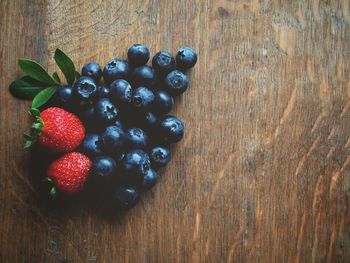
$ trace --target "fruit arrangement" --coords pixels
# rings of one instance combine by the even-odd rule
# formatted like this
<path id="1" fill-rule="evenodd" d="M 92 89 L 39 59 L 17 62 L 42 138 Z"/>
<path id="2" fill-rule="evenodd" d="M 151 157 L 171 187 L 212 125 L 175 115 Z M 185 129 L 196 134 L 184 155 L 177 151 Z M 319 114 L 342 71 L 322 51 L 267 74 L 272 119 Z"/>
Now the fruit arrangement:
<path id="1" fill-rule="evenodd" d="M 187 90 L 190 82 L 186 72 L 197 63 L 197 55 L 192 48 L 184 47 L 177 52 L 175 57 L 167 51 L 161 51 L 155 54 L 151 61 L 152 66 L 147 65 L 150 58 L 150 51 L 145 45 L 135 44 L 127 50 L 127 60 L 115 58 L 109 61 L 103 68 L 95 62 L 89 62 L 82 67 L 81 73 L 77 72 L 73 62 L 62 50 L 56 49 L 54 59 L 66 80 L 66 84 L 62 84 L 58 73 L 49 74 L 39 63 L 28 59 L 19 59 L 19 65 L 26 75 L 10 83 L 10 93 L 19 98 L 32 100 L 32 106 L 29 112 L 34 121 L 28 133 L 24 134 L 26 149 L 35 145 L 43 152 L 56 154 L 57 158 L 47 166 L 43 181 L 49 185 L 49 196 L 54 198 L 61 194 L 68 198 L 81 192 L 88 182 L 102 194 L 108 194 L 118 208 L 125 209 L 133 207 L 139 199 L 140 193 L 153 187 L 158 178 L 156 170 L 167 165 L 171 159 L 170 145 L 178 142 L 183 138 L 185 129 L 184 123 L 178 118 L 169 114 L 174 104 L 175 98 Z"/>

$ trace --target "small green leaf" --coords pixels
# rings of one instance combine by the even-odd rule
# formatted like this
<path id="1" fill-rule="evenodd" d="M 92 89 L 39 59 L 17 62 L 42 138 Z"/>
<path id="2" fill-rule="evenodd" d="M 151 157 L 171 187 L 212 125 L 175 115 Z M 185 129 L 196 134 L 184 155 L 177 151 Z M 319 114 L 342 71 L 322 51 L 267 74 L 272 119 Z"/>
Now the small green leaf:
<path id="1" fill-rule="evenodd" d="M 33 100 L 32 105 L 33 108 L 38 108 L 46 103 L 55 93 L 57 88 L 56 86 L 54 86 L 46 88 L 37 94 Z"/>
<path id="2" fill-rule="evenodd" d="M 76 72 L 75 67 L 73 62 L 64 52 L 57 48 L 55 52 L 54 58 L 56 62 L 56 63 L 61 70 L 65 77 L 67 81 L 68 85 L 72 85 L 75 80 L 76 74 L 75 76 Z"/>
<path id="3" fill-rule="evenodd" d="M 26 149 L 30 148 L 34 145 L 36 141 L 26 141 L 25 144 L 24 149 Z"/>
<path id="4" fill-rule="evenodd" d="M 30 133 L 35 135 L 39 135 L 41 133 L 43 126 L 40 122 L 36 122 L 34 123 L 33 123 L 30 129 Z"/>
<path id="5" fill-rule="evenodd" d="M 59 84 L 61 83 L 61 81 L 57 73 L 58 72 L 54 72 L 52 75 L 53 79 Z"/>
<path id="6" fill-rule="evenodd" d="M 12 95 L 16 97 L 21 99 L 32 100 L 43 88 L 44 84 L 35 80 L 28 76 L 25 76 L 18 79 L 17 79 L 10 84 L 9 89 Z"/>
<path id="7" fill-rule="evenodd" d="M 24 139 L 27 141 L 34 141 L 36 138 L 34 136 L 24 133 L 26 134 L 23 134 Z"/>
<path id="8" fill-rule="evenodd" d="M 36 130 L 41 130 L 43 126 L 41 123 L 33 123 L 32 126 L 33 129 Z"/>
<path id="9" fill-rule="evenodd" d="M 55 199 L 57 195 L 57 191 L 56 187 L 53 186 L 50 190 L 49 194 L 51 198 Z"/>
<path id="10" fill-rule="evenodd" d="M 52 78 L 47 72 L 40 64 L 33 60 L 23 58 L 18 60 L 18 63 L 22 70 L 30 77 L 47 85 L 55 85 L 55 81 Z"/>
<path id="11" fill-rule="evenodd" d="M 36 108 L 32 107 L 29 111 L 28 113 L 32 116 L 35 117 L 40 117 L 40 110 Z"/>
<path id="12" fill-rule="evenodd" d="M 81 76 L 81 74 L 77 71 L 75 72 L 76 78 L 77 79 L 79 79 Z"/>

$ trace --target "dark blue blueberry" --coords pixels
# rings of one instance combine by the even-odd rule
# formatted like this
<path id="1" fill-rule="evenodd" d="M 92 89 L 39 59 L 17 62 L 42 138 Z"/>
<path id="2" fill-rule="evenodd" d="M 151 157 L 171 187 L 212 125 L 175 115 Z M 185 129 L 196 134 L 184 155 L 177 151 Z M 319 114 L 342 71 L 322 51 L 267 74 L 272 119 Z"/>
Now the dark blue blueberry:
<path id="1" fill-rule="evenodd" d="M 139 198 L 139 194 L 138 190 L 132 187 L 120 186 L 116 189 L 116 190 L 114 194 L 114 198 L 116 205 L 119 209 L 128 209 L 132 207 L 138 202 Z"/>
<path id="2" fill-rule="evenodd" d="M 95 105 L 95 113 L 97 118 L 102 121 L 106 123 L 110 123 L 114 121 L 118 116 L 119 109 L 114 105 L 110 99 L 106 98 L 102 98 L 97 101 Z"/>
<path id="3" fill-rule="evenodd" d="M 116 163 L 114 159 L 110 157 L 104 156 L 98 156 L 93 160 L 92 167 L 92 176 L 96 179 L 102 181 L 106 181 L 111 179 L 111 178 L 114 174 L 116 170 Z"/>
<path id="4" fill-rule="evenodd" d="M 85 121 L 90 122 L 95 119 L 95 109 L 94 105 L 88 104 L 90 105 L 86 105 L 80 108 L 79 112 L 79 116 L 85 123 Z"/>
<path id="5" fill-rule="evenodd" d="M 145 65 L 148 61 L 150 57 L 150 53 L 148 48 L 145 46 L 141 44 L 133 44 L 128 50 L 127 54 L 130 65 L 136 67 Z"/>
<path id="6" fill-rule="evenodd" d="M 104 144 L 106 149 L 107 149 L 111 152 L 116 153 L 120 152 L 124 144 L 125 137 L 124 132 L 120 127 L 113 125 L 109 126 L 108 125 L 102 135 L 103 144 Z"/>
<path id="7" fill-rule="evenodd" d="M 170 112 L 174 104 L 174 98 L 167 92 L 163 90 L 158 90 L 153 94 L 155 95 L 155 99 L 153 107 L 155 113 L 158 114 L 166 114 Z"/>
<path id="8" fill-rule="evenodd" d="M 153 169 L 149 169 L 147 173 L 144 176 L 142 182 L 142 187 L 147 190 L 148 189 L 152 188 L 156 183 L 158 178 L 157 174 Z"/>
<path id="9" fill-rule="evenodd" d="M 76 98 L 80 101 L 87 101 L 93 99 L 97 91 L 97 86 L 94 80 L 89 77 L 83 76 L 76 81 L 73 87 L 73 92 Z"/>
<path id="10" fill-rule="evenodd" d="M 146 174 L 151 167 L 151 165 L 149 157 L 145 151 L 138 149 L 136 150 L 131 150 L 126 153 L 123 158 L 121 163 L 123 171 L 127 175 L 133 176 L 142 177 Z"/>
<path id="11" fill-rule="evenodd" d="M 118 103 L 124 106 L 130 105 L 132 100 L 132 89 L 130 84 L 126 80 L 120 79 L 116 79 L 118 80 L 113 81 L 110 86 L 110 98 L 116 103 Z"/>
<path id="12" fill-rule="evenodd" d="M 74 101 L 73 91 L 72 87 L 68 86 L 59 86 L 57 89 L 55 96 L 53 97 L 52 98 L 47 104 L 50 104 L 51 100 L 54 106 L 59 107 L 71 112 L 75 112 L 77 108 L 77 104 Z"/>
<path id="13" fill-rule="evenodd" d="M 152 145 L 154 143 L 152 142 L 157 142 L 157 132 L 156 132 L 158 128 L 158 118 L 154 113 L 150 112 L 145 112 L 147 113 L 140 113 L 135 117 L 135 121 L 132 127 L 139 127 L 143 129 L 146 133 L 148 138 L 148 145 Z"/>
<path id="14" fill-rule="evenodd" d="M 166 76 L 165 81 L 166 89 L 170 94 L 174 95 L 178 95 L 186 91 L 188 87 L 189 83 L 189 78 L 182 72 L 178 70 L 173 70 Z"/>
<path id="15" fill-rule="evenodd" d="M 117 79 L 127 79 L 130 70 L 128 62 L 123 60 L 118 59 L 114 59 L 110 61 L 109 61 L 104 68 L 103 73 L 103 77 L 106 83 L 108 84 L 112 82 Z"/>
<path id="16" fill-rule="evenodd" d="M 160 141 L 166 143 L 175 143 L 181 140 L 184 134 L 184 125 L 182 121 L 176 117 L 174 116 L 169 115 L 162 117 L 159 121 L 158 125 L 158 130 L 160 138 Z"/>
<path id="17" fill-rule="evenodd" d="M 100 65 L 93 61 L 94 62 L 90 62 L 84 65 L 82 69 L 82 76 L 86 76 L 91 78 L 95 80 L 97 82 L 101 79 L 102 73 L 102 71 Z"/>
<path id="18" fill-rule="evenodd" d="M 72 103 L 73 99 L 73 91 L 72 87 L 68 86 L 59 86 L 57 89 L 57 96 L 60 103 L 69 105 L 68 104 Z"/>
<path id="19" fill-rule="evenodd" d="M 104 129 L 104 127 L 105 123 L 98 118 L 95 113 L 95 106 L 91 104 L 87 105 L 84 105 L 86 106 L 80 108 L 78 117 L 82 120 L 87 131 L 97 133 L 101 133 Z"/>
<path id="20" fill-rule="evenodd" d="M 148 143 L 148 137 L 147 135 L 142 129 L 138 128 L 129 128 L 125 133 L 125 144 L 128 149 L 144 149 L 147 147 Z"/>
<path id="21" fill-rule="evenodd" d="M 102 85 L 103 86 L 99 86 L 97 92 L 97 97 L 100 98 L 107 98 L 109 97 L 110 89 L 109 87 Z"/>
<path id="22" fill-rule="evenodd" d="M 152 61 L 152 65 L 155 70 L 161 74 L 166 74 L 173 70 L 175 66 L 175 60 L 173 56 L 167 51 L 161 51 L 157 53 L 156 53 L 153 58 Z"/>
<path id="23" fill-rule="evenodd" d="M 124 130 L 125 126 L 124 125 L 120 120 L 117 120 L 114 122 L 113 123 L 114 126 L 118 126 L 120 129 Z"/>
<path id="24" fill-rule="evenodd" d="M 91 134 L 86 134 L 86 135 L 82 143 L 82 152 L 89 156 L 89 157 L 93 157 L 99 155 L 101 155 L 103 152 L 103 144 L 102 139 L 100 135 L 93 133 L 89 133 Z"/>
<path id="25" fill-rule="evenodd" d="M 139 126 L 140 124 L 146 131 L 150 131 L 155 129 L 158 120 L 156 115 L 154 113 L 150 112 L 147 112 L 138 117 Z"/>
<path id="26" fill-rule="evenodd" d="M 155 98 L 154 93 L 149 89 L 145 87 L 138 87 L 138 88 L 134 90 L 132 100 L 132 102 L 134 109 L 145 111 L 151 108 Z"/>
<path id="27" fill-rule="evenodd" d="M 159 146 L 152 148 L 149 155 L 151 161 L 152 167 L 157 168 L 166 166 L 170 161 L 171 159 L 171 153 L 168 147 L 164 147 Z"/>
<path id="28" fill-rule="evenodd" d="M 197 60 L 197 55 L 195 51 L 191 48 L 187 47 L 183 47 L 177 52 L 176 57 L 176 62 L 177 68 L 184 70 L 186 70 L 192 67 L 196 64 Z"/>
<path id="29" fill-rule="evenodd" d="M 133 83 L 135 87 L 141 86 L 152 87 L 154 86 L 157 80 L 156 77 L 156 73 L 154 69 L 146 65 L 145 66 L 141 66 L 136 68 L 133 70 L 131 78 Z"/>

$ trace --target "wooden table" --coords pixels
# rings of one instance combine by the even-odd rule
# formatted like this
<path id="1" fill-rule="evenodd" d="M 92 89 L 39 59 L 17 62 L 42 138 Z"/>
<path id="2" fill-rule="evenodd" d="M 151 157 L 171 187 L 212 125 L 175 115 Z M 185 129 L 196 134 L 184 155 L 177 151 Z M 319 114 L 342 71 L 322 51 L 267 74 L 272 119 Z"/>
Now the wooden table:
<path id="1" fill-rule="evenodd" d="M 50 0 L 46 1 L 2 0 L 0 18 L 0 105 L 1 109 L 0 120 L 0 262 L 280 262 L 350 262 L 350 18 L 349 1 L 287 0 L 276 1 L 254 0 L 249 1 L 181 0 L 89 1 Z M 191 84 L 189 90 L 177 102 L 173 113 L 181 117 L 187 125 L 186 135 L 179 145 L 173 148 L 174 158 L 168 167 L 160 171 L 160 181 L 154 189 L 143 195 L 142 200 L 134 209 L 112 220 L 96 214 L 92 207 L 67 204 L 64 209 L 49 209 L 42 205 L 35 186 L 29 175 L 30 160 L 28 152 L 24 151 L 21 136 L 28 126 L 30 121 L 26 111 L 30 103 L 12 98 L 7 89 L 10 82 L 20 74 L 16 59 L 23 56 L 37 59 L 52 71 L 56 69 L 52 59 L 55 48 L 60 47 L 69 54 L 80 67 L 87 61 L 96 60 L 102 64 L 112 57 L 124 57 L 128 46 L 139 42 L 147 44 L 153 52 L 164 49 L 174 52 L 182 45 L 194 47 L 198 52 L 199 60 L 195 69 L 190 72 Z"/>

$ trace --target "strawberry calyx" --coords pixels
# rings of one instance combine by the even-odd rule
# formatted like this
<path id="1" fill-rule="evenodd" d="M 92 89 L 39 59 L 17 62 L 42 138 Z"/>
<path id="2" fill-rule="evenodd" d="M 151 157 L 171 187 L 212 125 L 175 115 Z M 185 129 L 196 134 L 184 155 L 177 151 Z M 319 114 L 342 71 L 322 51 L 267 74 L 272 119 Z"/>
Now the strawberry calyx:
<path id="1" fill-rule="evenodd" d="M 49 191 L 48 192 L 49 197 L 53 200 L 57 198 L 58 194 L 58 192 L 54 182 L 50 177 L 47 177 L 43 179 L 43 182 L 48 184 Z"/>
<path id="2" fill-rule="evenodd" d="M 24 139 L 26 140 L 24 148 L 29 148 L 35 144 L 37 140 L 37 139 L 41 132 L 44 125 L 44 123 L 41 117 L 40 118 L 40 113 L 39 109 L 35 108 L 31 108 L 28 113 L 34 118 L 34 121 L 32 125 L 29 130 L 29 132 L 24 134 Z"/>

